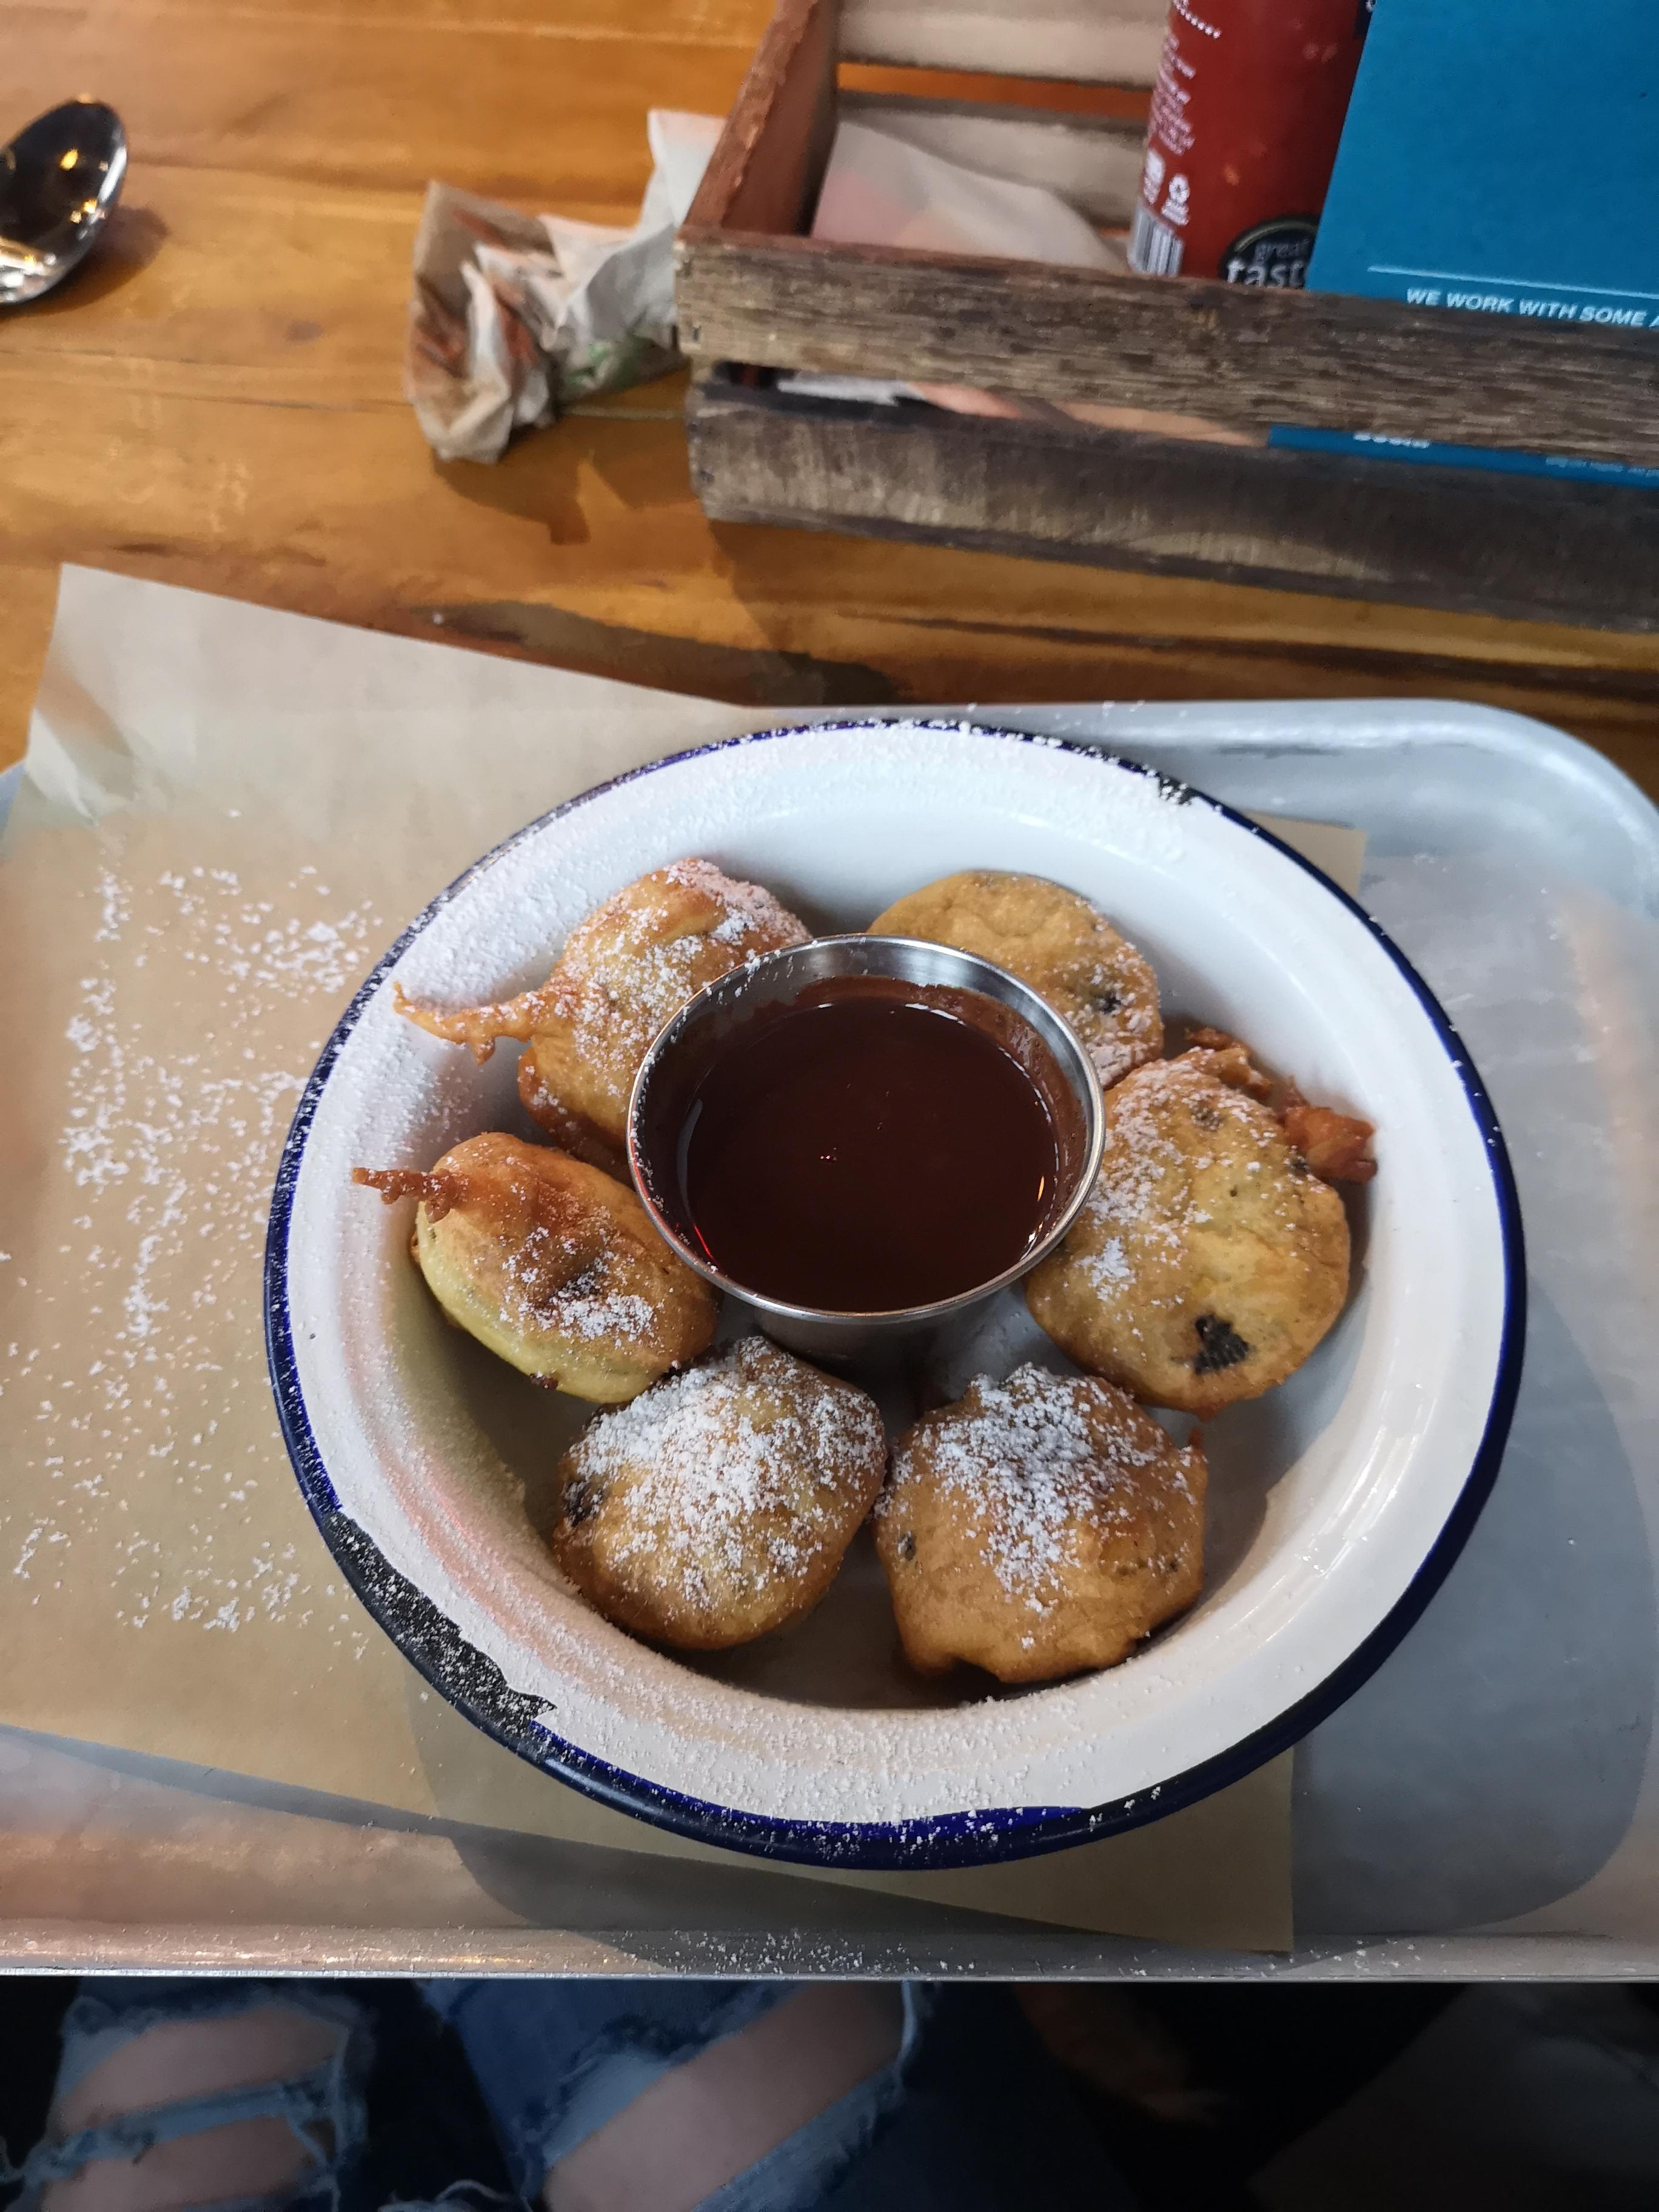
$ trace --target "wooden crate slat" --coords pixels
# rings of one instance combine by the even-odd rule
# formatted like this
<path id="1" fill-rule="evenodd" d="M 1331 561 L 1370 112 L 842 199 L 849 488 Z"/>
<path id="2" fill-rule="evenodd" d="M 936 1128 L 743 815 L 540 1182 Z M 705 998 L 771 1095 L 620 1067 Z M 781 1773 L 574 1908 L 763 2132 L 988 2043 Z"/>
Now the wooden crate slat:
<path id="1" fill-rule="evenodd" d="M 783 0 L 767 27 L 689 212 L 689 225 L 739 232 L 790 233 L 805 226 L 835 133 L 837 9 L 834 0 Z"/>
<path id="2" fill-rule="evenodd" d="M 1659 346 L 1649 332 L 1560 325 L 1516 316 L 1407 307 L 1364 299 L 1133 276 L 779 236 L 738 236 L 697 223 L 696 210 L 678 245 L 681 343 L 699 364 L 730 362 L 980 386 L 1033 396 L 1194 414 L 1251 431 L 1285 422 L 1659 465 Z"/>
<path id="3" fill-rule="evenodd" d="M 1012 74 L 1029 74 L 1040 56 L 1042 74 L 1057 79 L 1149 86 L 1154 80 L 1169 11 L 1167 0 L 844 0 L 841 51 L 849 59 Z"/>
<path id="4" fill-rule="evenodd" d="M 718 520 L 820 528 L 1243 583 L 1652 632 L 1659 629 L 1659 501 L 1638 489 L 1189 441 L 806 399 L 715 377 L 693 385 L 688 408 L 694 483 L 706 509 Z"/>

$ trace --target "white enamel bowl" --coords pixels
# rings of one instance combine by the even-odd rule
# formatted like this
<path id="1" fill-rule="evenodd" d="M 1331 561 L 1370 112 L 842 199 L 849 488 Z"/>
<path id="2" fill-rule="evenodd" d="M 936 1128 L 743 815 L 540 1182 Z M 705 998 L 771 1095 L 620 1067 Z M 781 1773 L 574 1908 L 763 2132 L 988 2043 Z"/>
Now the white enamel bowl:
<path id="1" fill-rule="evenodd" d="M 1519 1220 L 1501 1140 L 1477 1077 L 1429 993 L 1388 940 L 1322 874 L 1236 814 L 1107 756 L 982 728 L 888 724 L 786 730 L 685 755 L 599 788 L 533 824 L 481 862 L 415 921 L 361 991 L 325 1050 L 295 1117 L 272 1206 L 266 1315 L 278 1409 L 305 1495 L 345 1573 L 407 1656 L 480 1726 L 553 1774 L 682 1833 L 772 1855 L 843 1864 L 939 1866 L 1020 1856 L 1138 1824 L 1231 1781 L 1305 1732 L 1380 1663 L 1444 1576 L 1494 1478 L 1518 1378 L 1522 1291 Z M 904 890 L 968 866 L 1031 871 L 1097 900 L 1156 964 L 1166 1006 L 1237 1032 L 1313 1097 L 1373 1120 L 1380 1173 L 1356 1203 L 1355 1291 L 1337 1328 L 1289 1384 L 1210 1425 L 1212 1520 L 1203 1601 L 1119 1668 L 1012 1696 L 919 1686 L 902 1668 L 874 1559 L 861 1544 L 820 1611 L 793 1632 L 705 1662 L 651 1650 L 598 1617 L 564 1586 L 538 1536 L 553 1462 L 582 1418 L 445 1326 L 407 1258 L 408 1220 L 349 1182 L 352 1166 L 422 1165 L 478 1128 L 520 1126 L 510 1048 L 483 1067 L 398 1017 L 390 987 L 450 1004 L 498 997 L 541 979 L 568 929 L 599 901 L 646 870 L 691 854 L 766 884 L 820 931 L 860 927 Z M 1012 1295 L 948 1379 L 1043 1352 Z"/>

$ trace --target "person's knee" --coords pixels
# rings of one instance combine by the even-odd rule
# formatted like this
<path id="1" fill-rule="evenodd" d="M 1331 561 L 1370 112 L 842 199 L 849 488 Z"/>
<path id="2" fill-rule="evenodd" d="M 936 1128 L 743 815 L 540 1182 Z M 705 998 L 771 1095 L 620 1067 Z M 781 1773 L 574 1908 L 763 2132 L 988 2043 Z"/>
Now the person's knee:
<path id="1" fill-rule="evenodd" d="M 137 2112 L 240 2088 L 292 2080 L 334 2058 L 346 2031 L 342 2027 L 276 2000 L 243 2013 L 162 2022 L 144 2028 L 97 2063 L 61 2098 L 52 2115 L 51 2135 L 58 2142 Z M 329 2129 L 320 2126 L 309 2148 L 283 2118 L 262 2114 L 158 2142 L 138 2157 L 94 2158 L 43 2191 L 41 2212 L 167 2212 L 231 2197 L 283 2197 L 332 2151 Z"/>
<path id="2" fill-rule="evenodd" d="M 844 2096 L 896 2059 L 903 2037 L 903 1998 L 897 1987 L 870 1984 L 822 1984 L 807 1987 L 654 2081 L 637 2099 L 556 2163 L 548 2173 L 541 2193 L 545 2212 L 686 2212 L 767 2156 Z"/>

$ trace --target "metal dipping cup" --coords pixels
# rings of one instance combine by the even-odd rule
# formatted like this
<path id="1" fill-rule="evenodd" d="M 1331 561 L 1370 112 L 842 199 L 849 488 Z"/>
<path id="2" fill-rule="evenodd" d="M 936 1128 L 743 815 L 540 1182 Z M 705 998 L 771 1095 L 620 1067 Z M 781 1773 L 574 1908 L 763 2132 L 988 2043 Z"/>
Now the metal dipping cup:
<path id="1" fill-rule="evenodd" d="M 1097 1075 L 1073 1030 L 1026 985 L 1009 973 L 969 953 L 926 941 L 860 934 L 829 938 L 766 956 L 705 988 L 680 1010 L 659 1036 L 640 1068 L 630 1097 L 627 1138 L 629 1167 L 640 1197 L 661 1235 L 684 1261 L 713 1285 L 750 1307 L 764 1334 L 791 1350 L 829 1364 L 900 1357 L 1020 1279 L 1058 1244 L 1075 1219 L 1099 1171 L 1104 1119 Z M 988 1002 L 981 1024 L 1023 1064 L 1045 1097 L 1059 1142 L 1061 1167 L 1036 1237 L 1015 1264 L 993 1279 L 931 1304 L 885 1311 L 846 1312 L 789 1304 L 755 1291 L 715 1270 L 700 1248 L 684 1210 L 678 1170 L 678 1139 L 691 1097 L 725 1043 L 761 1006 L 792 1002 L 807 988 L 841 977 L 880 977 L 969 995 L 963 1014 L 974 1020 L 973 999 Z"/>

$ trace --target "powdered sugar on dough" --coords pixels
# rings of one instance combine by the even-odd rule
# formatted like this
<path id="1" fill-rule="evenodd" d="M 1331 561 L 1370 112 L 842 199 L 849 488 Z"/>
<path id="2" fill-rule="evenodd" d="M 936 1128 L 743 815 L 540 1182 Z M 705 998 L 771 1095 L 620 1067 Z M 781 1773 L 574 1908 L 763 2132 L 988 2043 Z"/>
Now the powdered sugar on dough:
<path id="1" fill-rule="evenodd" d="M 1088 1051 L 1103 1085 L 1110 1086 L 1144 1060 L 1146 1042 L 1158 1022 L 1157 1011 L 1146 1006 L 1123 1009 L 1115 1018 L 1115 1027 L 1118 1033 L 1109 1042 L 1091 1044 Z M 1097 978 L 1103 982 L 1106 980 L 1103 969 Z"/>
<path id="2" fill-rule="evenodd" d="M 639 1055 L 706 978 L 708 942 L 732 953 L 732 965 L 750 964 L 768 952 L 804 944 L 810 934 L 771 892 L 756 884 L 733 879 L 708 861 L 694 858 L 675 861 L 659 871 L 671 883 L 712 902 L 722 914 L 710 928 L 664 937 L 657 902 L 635 905 L 627 891 L 601 906 L 573 933 L 558 962 L 560 977 L 569 988 L 559 1002 L 579 1050 L 595 1058 L 615 1053 L 619 1038 Z"/>
<path id="3" fill-rule="evenodd" d="M 981 1376 L 969 1387 L 961 1417 L 923 1425 L 896 1461 L 892 1486 L 881 1506 L 917 1477 L 921 1459 L 936 1486 L 955 1501 L 1000 1587 L 1035 1612 L 1045 1613 L 1061 1594 L 1060 1572 L 1071 1560 L 1080 1513 L 1097 1522 L 1127 1522 L 1136 1513 L 1127 1480 L 1163 1464 L 1170 1481 L 1186 1492 L 1187 1481 L 1166 1436 L 1140 1433 L 1152 1424 L 1130 1416 L 1111 1434 L 1109 1458 L 1103 1449 L 1103 1425 L 1086 1420 L 1078 1398 L 1085 1392 L 1115 1408 L 1119 1394 L 1090 1379 L 1066 1380 L 1028 1364 L 1000 1382 Z"/>
<path id="4" fill-rule="evenodd" d="M 1121 1238 L 1114 1236 L 1106 1238 L 1098 1252 L 1088 1255 L 1083 1263 L 1084 1271 L 1096 1291 L 1103 1292 L 1128 1280 L 1131 1273 Z"/>
<path id="5" fill-rule="evenodd" d="M 537 1222 L 501 1261 L 501 1284 L 505 1316 L 514 1328 L 529 1333 L 554 1322 L 560 1332 L 588 1340 L 629 1338 L 650 1340 L 657 1332 L 657 1311 L 647 1299 L 635 1293 L 602 1288 L 605 1253 L 592 1247 L 597 1225 L 585 1223 L 587 1237 L 561 1236 L 554 1227 Z"/>
<path id="6" fill-rule="evenodd" d="M 1218 1129 L 1224 1115 L 1234 1125 L 1234 1140 L 1255 1145 L 1258 1157 L 1244 1163 L 1245 1172 L 1259 1175 L 1269 1147 L 1283 1153 L 1279 1124 L 1262 1105 L 1243 1091 L 1222 1086 L 1218 1073 L 1222 1054 L 1201 1050 L 1143 1067 L 1109 1093 L 1102 1168 L 1073 1234 L 1076 1245 L 1092 1244 L 1078 1262 L 1092 1289 L 1108 1297 L 1121 1293 L 1136 1274 L 1134 1260 L 1181 1256 L 1190 1228 L 1211 1218 L 1193 1201 L 1192 1177 L 1213 1164 L 1209 1152 L 1186 1148 L 1178 1141 L 1170 1109 L 1184 1102 Z M 1289 1221 L 1291 1207 L 1280 1198 L 1273 1208 L 1276 1218 Z"/>
<path id="7" fill-rule="evenodd" d="M 598 1419 L 584 1432 L 573 1457 L 578 1481 L 600 1498 L 625 1485 L 627 1536 L 607 1538 L 607 1554 L 617 1561 L 650 1560 L 711 1607 L 719 1605 L 723 1589 L 750 1580 L 793 1581 L 845 1520 L 849 1477 L 861 1482 L 884 1448 L 879 1416 L 866 1397 L 796 1368 L 763 1339 L 751 1338 Z M 757 1401 L 772 1417 L 756 1419 Z"/>

